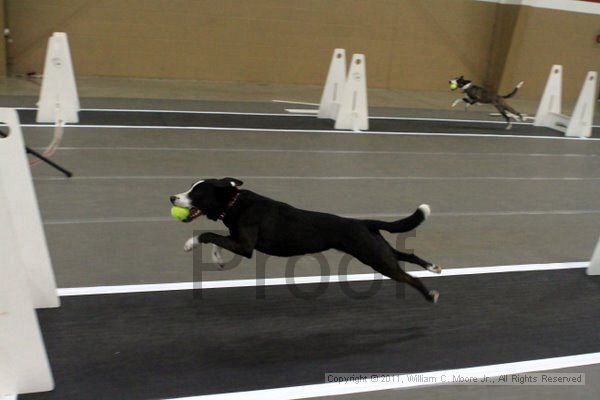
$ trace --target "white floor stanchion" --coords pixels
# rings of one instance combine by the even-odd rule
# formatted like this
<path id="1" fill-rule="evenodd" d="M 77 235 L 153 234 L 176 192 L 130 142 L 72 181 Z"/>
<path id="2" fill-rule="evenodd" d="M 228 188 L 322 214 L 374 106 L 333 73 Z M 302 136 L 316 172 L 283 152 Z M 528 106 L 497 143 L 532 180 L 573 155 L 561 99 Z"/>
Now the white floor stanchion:
<path id="1" fill-rule="evenodd" d="M 354 54 L 351 61 L 350 67 L 342 95 L 339 110 L 336 118 L 335 129 L 350 129 L 354 131 L 365 130 L 369 130 L 366 75 L 365 56 L 362 54 Z"/>
<path id="2" fill-rule="evenodd" d="M 345 49 L 335 49 L 332 56 L 325 85 L 323 90 L 318 112 L 318 118 L 322 118 L 335 119 L 339 109 L 340 102 L 346 79 L 346 60 Z"/>
<path id="3" fill-rule="evenodd" d="M 8 137 L 0 139 L 0 181 L 6 197 L 6 202 L 0 206 L 10 213 L 15 225 L 14 234 L 10 239 L 10 252 L 19 252 L 19 258 L 22 263 L 20 268 L 24 271 L 30 291 L 30 296 L 34 307 L 39 308 L 58 307 L 60 303 L 56 290 L 56 285 L 39 210 L 28 161 L 26 155 L 19 121 L 17 113 L 14 109 L 0 108 L 0 123 L 8 128 Z M 0 230 L 5 228 L 0 225 Z"/>
<path id="4" fill-rule="evenodd" d="M 600 275 L 600 238 L 597 244 L 591 259 L 589 267 L 587 269 L 587 274 L 590 275 Z"/>
<path id="5" fill-rule="evenodd" d="M 18 245 L 15 241 L 17 234 L 16 228 L 21 222 L 21 213 L 11 215 L 11 207 L 6 190 L 12 182 L 6 182 L 4 174 L 0 178 L 0 252 L 2 259 L 0 265 L 0 397 L 33 392 L 48 391 L 54 388 L 53 380 L 44 345 L 28 288 L 29 284 L 20 254 L 17 250 Z M 3 146 L 1 142 L 8 139 L 0 139 L 0 148 Z M 23 153 L 23 148 L 18 149 Z"/>
<path id="6" fill-rule="evenodd" d="M 590 137 L 592 132 L 592 128 L 594 111 L 594 107 L 596 100 L 597 76 L 597 72 L 593 71 L 589 71 L 586 76 L 583 86 L 577 101 L 566 132 L 566 136 L 573 136 Z"/>
<path id="7" fill-rule="evenodd" d="M 550 127 L 554 124 L 556 117 L 553 116 L 561 113 L 562 89 L 562 65 L 553 65 L 546 84 L 543 95 L 537 110 L 534 122 L 534 126 L 545 126 Z"/>
<path id="8" fill-rule="evenodd" d="M 48 42 L 41 90 L 40 95 L 36 120 L 37 122 L 64 123 L 75 123 L 79 122 L 78 117 L 80 106 L 67 36 L 66 33 L 58 32 L 52 35 Z"/>
<path id="9" fill-rule="evenodd" d="M 562 114 L 562 65 L 553 65 L 550 72 L 534 121 L 534 126 L 543 126 L 563 132 L 568 136 L 581 137 L 591 137 L 594 108 L 596 99 L 597 73 L 593 71 L 588 72 L 574 110 L 571 117 Z"/>

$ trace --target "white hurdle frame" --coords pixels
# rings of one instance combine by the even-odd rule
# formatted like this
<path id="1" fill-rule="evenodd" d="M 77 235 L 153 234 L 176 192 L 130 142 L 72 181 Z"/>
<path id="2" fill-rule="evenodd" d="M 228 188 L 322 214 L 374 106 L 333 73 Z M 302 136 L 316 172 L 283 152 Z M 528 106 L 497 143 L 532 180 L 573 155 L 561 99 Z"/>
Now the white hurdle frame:
<path id="1" fill-rule="evenodd" d="M 587 274 L 590 275 L 600 275 L 600 238 L 599 240 L 594 251 L 589 265 L 587 269 Z"/>
<path id="2" fill-rule="evenodd" d="M 52 375 L 34 308 L 58 307 L 59 300 L 36 197 L 30 172 L 17 113 L 14 109 L 0 108 L 0 122 L 9 128 L 8 137 L 0 139 L 0 253 L 2 257 L 0 269 L 0 396 L 53 390 L 54 386 Z"/>
<path id="3" fill-rule="evenodd" d="M 4 206 L 15 220 L 14 234 L 11 240 L 11 251 L 18 252 L 22 262 L 21 269 L 25 272 L 32 301 L 34 308 L 50 308 L 59 306 L 60 302 L 56 292 L 56 285 L 52 266 L 32 178 L 26 153 L 18 116 L 16 110 L 7 108 L 0 108 L 0 123 L 5 124 L 10 130 L 7 138 L 0 139 L 0 175 L 4 189 L 7 202 Z"/>
<path id="4" fill-rule="evenodd" d="M 353 54 L 349 70 L 346 74 L 346 66 L 345 49 L 337 48 L 333 51 L 327 76 L 318 109 L 284 109 L 288 112 L 298 114 L 316 114 L 319 119 L 333 119 L 335 123 L 334 129 L 352 130 L 356 132 L 369 129 L 366 72 L 366 59 L 364 54 Z M 294 104 L 303 104 L 312 105 L 311 103 L 277 100 L 272 101 Z"/>
<path id="5" fill-rule="evenodd" d="M 366 72 L 366 62 L 364 54 L 353 54 L 341 99 L 340 105 L 335 124 L 335 129 L 350 129 L 354 131 L 369 130 Z"/>
<path id="6" fill-rule="evenodd" d="M 14 233 L 14 220 L 5 206 L 7 202 L 4 188 L 0 187 L 0 251 L 2 255 L 2 263 L 0 267 L 0 397 L 25 393 L 47 391 L 54 389 L 54 384 L 42 337 L 33 305 L 27 289 L 28 283 L 22 267 L 22 263 L 12 241 Z M 1 176 L 0 185 L 4 186 Z"/>
<path id="7" fill-rule="evenodd" d="M 553 65 L 550 72 L 534 121 L 534 126 L 542 126 L 557 130 L 564 133 L 569 137 L 590 137 L 592 132 L 594 108 L 596 100 L 597 76 L 597 72 L 590 70 L 587 74 L 571 117 L 565 115 L 561 113 L 562 105 L 562 75 L 563 69 L 561 65 Z"/>
<path id="8" fill-rule="evenodd" d="M 37 114 L 36 117 L 36 122 L 41 123 L 54 123 L 61 128 L 64 123 L 79 123 L 78 114 L 80 110 L 80 105 L 69 46 L 67 34 L 63 32 L 56 32 L 49 38 L 47 49 Z"/>
<path id="9" fill-rule="evenodd" d="M 337 48 L 333 52 L 324 88 L 322 94 L 317 117 L 323 119 L 335 119 L 339 110 L 341 98 L 344 88 L 346 80 L 346 58 L 345 49 Z"/>

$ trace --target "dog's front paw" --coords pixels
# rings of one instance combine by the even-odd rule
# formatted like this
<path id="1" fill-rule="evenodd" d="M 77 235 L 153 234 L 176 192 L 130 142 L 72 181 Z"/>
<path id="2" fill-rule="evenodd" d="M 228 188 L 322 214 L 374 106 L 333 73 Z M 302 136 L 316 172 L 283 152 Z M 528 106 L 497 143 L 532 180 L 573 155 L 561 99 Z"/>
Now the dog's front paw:
<path id="1" fill-rule="evenodd" d="M 212 251 L 211 253 L 212 259 L 215 264 L 219 265 L 219 266 L 222 270 L 224 266 L 223 256 L 222 258 L 221 248 L 216 245 L 213 245 Z"/>
<path id="2" fill-rule="evenodd" d="M 198 239 L 197 237 L 193 237 L 189 239 L 188 239 L 184 245 L 184 251 L 188 252 L 191 251 L 199 244 Z"/>
<path id="3" fill-rule="evenodd" d="M 459 99 L 455 100 L 452 104 L 451 107 L 454 107 L 459 104 L 462 100 L 463 99 Z"/>
<path id="4" fill-rule="evenodd" d="M 436 303 L 438 302 L 439 298 L 439 292 L 434 290 L 430 290 L 428 294 L 429 298 L 429 301 L 435 304 Z"/>
<path id="5" fill-rule="evenodd" d="M 441 274 L 442 271 L 442 267 L 438 265 L 432 264 L 426 267 L 426 269 L 432 273 Z"/>

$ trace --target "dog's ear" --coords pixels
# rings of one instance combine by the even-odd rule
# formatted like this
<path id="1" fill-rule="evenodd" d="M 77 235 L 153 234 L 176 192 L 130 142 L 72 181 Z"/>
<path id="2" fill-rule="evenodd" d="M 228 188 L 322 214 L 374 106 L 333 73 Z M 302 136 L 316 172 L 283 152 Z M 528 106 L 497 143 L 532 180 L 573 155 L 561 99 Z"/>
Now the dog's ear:
<path id="1" fill-rule="evenodd" d="M 243 185 L 243 182 L 237 179 L 229 177 L 227 177 L 219 180 L 217 186 L 220 187 L 238 187 Z"/>
<path id="2" fill-rule="evenodd" d="M 459 79 L 464 79 L 464 75 L 461 75 Z"/>

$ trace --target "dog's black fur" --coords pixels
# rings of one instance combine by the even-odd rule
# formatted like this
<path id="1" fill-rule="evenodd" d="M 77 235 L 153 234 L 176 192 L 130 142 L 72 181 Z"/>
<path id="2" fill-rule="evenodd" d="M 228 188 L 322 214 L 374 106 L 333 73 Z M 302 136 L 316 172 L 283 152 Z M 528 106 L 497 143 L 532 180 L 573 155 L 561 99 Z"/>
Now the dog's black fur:
<path id="1" fill-rule="evenodd" d="M 507 123 L 507 129 L 511 129 L 511 115 L 522 122 L 523 118 L 522 115 L 506 103 L 505 100 L 515 95 L 520 87 L 522 86 L 523 82 L 520 82 L 511 92 L 504 96 L 491 92 L 483 87 L 472 84 L 472 81 L 464 79 L 464 75 L 459 77 L 451 80 L 448 83 L 457 85 L 457 89 L 466 94 L 466 96 L 454 102 L 453 107 L 462 100 L 465 104 L 465 107 L 478 103 L 489 104 L 493 105 L 505 119 Z"/>
<path id="2" fill-rule="evenodd" d="M 381 273 L 397 281 L 407 283 L 417 289 L 429 301 L 436 302 L 439 295 L 436 291 L 429 291 L 420 280 L 404 272 L 399 265 L 399 260 L 416 264 L 435 273 L 441 273 L 441 268 L 414 255 L 397 251 L 381 236 L 380 229 L 393 233 L 412 231 L 426 219 L 430 208 L 425 205 L 421 206 L 409 217 L 392 222 L 352 219 L 329 214 L 298 209 L 290 205 L 260 195 L 248 190 L 240 190 L 241 181 L 233 178 L 199 180 L 188 192 L 170 197 L 174 205 L 188 207 L 192 212 L 186 223 L 201 215 L 205 215 L 212 220 L 222 219 L 230 232 L 230 236 L 223 236 L 212 233 L 203 233 L 197 238 L 192 238 L 194 246 L 200 243 L 210 243 L 250 259 L 255 249 L 267 254 L 285 257 L 321 252 L 330 249 L 335 249 L 349 254 Z"/>

